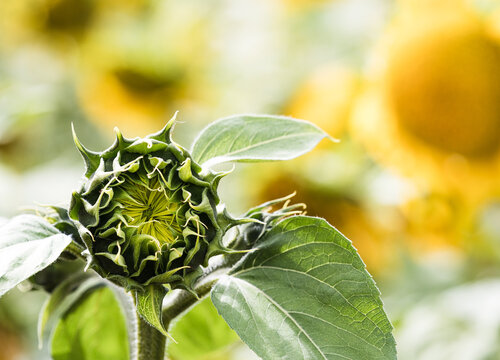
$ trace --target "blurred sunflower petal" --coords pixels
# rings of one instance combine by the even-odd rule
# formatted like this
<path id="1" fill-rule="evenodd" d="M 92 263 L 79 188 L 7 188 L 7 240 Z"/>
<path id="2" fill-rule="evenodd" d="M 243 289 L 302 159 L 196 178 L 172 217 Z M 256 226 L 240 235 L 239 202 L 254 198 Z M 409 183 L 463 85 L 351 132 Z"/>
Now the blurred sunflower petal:
<path id="1" fill-rule="evenodd" d="M 372 72 L 372 76 L 358 102 L 352 120 L 352 132 L 380 162 L 396 168 L 402 173 L 412 178 L 425 188 L 433 188 L 450 193 L 457 192 L 468 201 L 478 204 L 498 191 L 500 162 L 500 45 L 486 32 L 484 22 L 471 12 L 451 6 L 419 6 L 417 11 L 413 2 L 406 7 L 402 6 L 401 10 L 381 45 Z"/>

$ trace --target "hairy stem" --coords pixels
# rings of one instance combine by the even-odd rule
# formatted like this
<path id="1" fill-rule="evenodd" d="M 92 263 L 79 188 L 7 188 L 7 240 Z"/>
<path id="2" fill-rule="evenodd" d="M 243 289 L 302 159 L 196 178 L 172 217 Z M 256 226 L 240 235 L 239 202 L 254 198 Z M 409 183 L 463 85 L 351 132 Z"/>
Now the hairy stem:
<path id="1" fill-rule="evenodd" d="M 163 324 L 166 329 L 170 326 L 173 320 L 209 293 L 221 275 L 225 274 L 228 270 L 243 254 L 236 254 L 236 256 L 230 255 L 222 258 L 206 270 L 204 275 L 201 280 L 196 283 L 192 292 L 183 290 L 172 291 L 166 296 L 162 313 Z M 136 336 L 137 342 L 135 347 L 133 347 L 137 356 L 133 360 L 163 360 L 165 356 L 166 338 L 164 335 L 153 327 L 137 313 L 137 331 Z"/>
<path id="2" fill-rule="evenodd" d="M 213 279 L 212 281 L 204 282 L 204 286 L 195 289 L 196 296 L 194 293 L 184 290 L 180 290 L 166 297 L 166 300 L 164 308 L 162 312 L 162 320 L 165 328 L 168 329 L 174 319 L 188 309 L 202 298 L 209 293 L 211 289 L 217 280 Z"/>
<path id="3" fill-rule="evenodd" d="M 136 356 L 130 357 L 134 360 L 162 360 L 165 358 L 166 336 L 152 326 L 135 310 L 136 324 L 136 345 L 131 347 L 135 352 Z M 132 297 L 135 309 L 137 308 L 136 298 L 132 291 Z"/>
<path id="4" fill-rule="evenodd" d="M 168 329 L 174 319 L 180 315 L 208 294 L 221 276 L 227 273 L 227 272 L 245 253 L 241 253 L 239 254 L 233 254 L 224 256 L 217 262 L 207 269 L 201 280 L 196 283 L 192 291 L 180 290 L 167 294 L 164 301 L 164 306 L 162 312 L 162 319 L 165 329 Z"/>
<path id="5" fill-rule="evenodd" d="M 82 253 L 82 252 L 86 249 L 73 241 L 65 248 L 65 250 L 64 251 L 72 255 L 77 258 L 85 261 L 86 260 Z"/>
<path id="6" fill-rule="evenodd" d="M 138 320 L 137 333 L 137 360 L 163 360 L 165 356 L 165 352 L 166 338 L 163 334 L 150 325 L 137 313 Z"/>

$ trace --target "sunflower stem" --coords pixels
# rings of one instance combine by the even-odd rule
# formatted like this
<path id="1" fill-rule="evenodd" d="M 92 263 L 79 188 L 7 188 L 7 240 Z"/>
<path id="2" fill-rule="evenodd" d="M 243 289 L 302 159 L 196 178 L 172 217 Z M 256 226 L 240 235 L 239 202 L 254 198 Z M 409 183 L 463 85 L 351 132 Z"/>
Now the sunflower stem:
<path id="1" fill-rule="evenodd" d="M 86 260 L 82 253 L 85 249 L 85 248 L 73 241 L 65 248 L 65 250 L 64 251 L 72 255 L 77 258 L 85 261 Z"/>
<path id="2" fill-rule="evenodd" d="M 165 357 L 165 353 L 166 337 L 160 332 L 153 327 L 148 323 L 137 313 L 138 322 L 137 331 L 137 360 L 163 360 Z"/>
<path id="3" fill-rule="evenodd" d="M 198 287 L 194 292 L 195 293 L 184 290 L 180 290 L 167 297 L 166 305 L 162 312 L 162 318 L 163 324 L 166 329 L 171 325 L 173 320 L 177 317 L 183 313 L 200 300 L 208 294 L 217 281 L 217 279 L 213 278 L 208 281 L 204 281 L 202 287 Z"/>
<path id="4" fill-rule="evenodd" d="M 186 311 L 203 298 L 208 295 L 221 276 L 225 275 L 229 270 L 244 254 L 236 254 L 226 255 L 220 258 L 218 262 L 214 263 L 211 267 L 207 268 L 203 276 L 195 285 L 192 291 L 183 290 L 179 290 L 169 293 L 164 300 L 164 306 L 162 312 L 162 319 L 164 327 L 168 330 L 174 319 Z"/>

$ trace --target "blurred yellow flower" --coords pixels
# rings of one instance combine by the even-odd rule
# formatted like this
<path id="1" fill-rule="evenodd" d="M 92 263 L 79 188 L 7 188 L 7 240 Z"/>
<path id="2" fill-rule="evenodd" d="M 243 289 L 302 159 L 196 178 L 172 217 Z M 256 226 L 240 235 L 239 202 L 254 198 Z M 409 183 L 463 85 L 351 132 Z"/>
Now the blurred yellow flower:
<path id="1" fill-rule="evenodd" d="M 401 210 L 406 220 L 403 236 L 405 237 L 407 245 L 411 253 L 416 254 L 424 254 L 430 252 L 442 250 L 461 252 L 466 246 L 465 242 L 469 240 L 469 235 L 473 224 L 471 224 L 473 215 L 469 208 L 464 208 L 456 198 L 436 193 L 430 193 L 412 199 L 401 205 Z"/>
<path id="2" fill-rule="evenodd" d="M 82 47 L 78 80 L 78 93 L 84 109 L 91 120 L 107 131 L 117 126 L 125 132 L 144 135 L 153 131 L 159 127 L 178 110 L 186 110 L 205 88 L 203 82 L 201 69 L 210 58 L 198 55 L 206 52 L 203 28 L 203 19 L 181 12 L 179 16 L 171 11 L 174 4 L 159 3 L 149 12 L 132 17 L 128 17 L 95 27 Z"/>
<path id="3" fill-rule="evenodd" d="M 2 42 L 4 46 L 15 47 L 28 43 L 37 44 L 41 42 L 46 46 L 56 48 L 60 46 L 74 45 L 75 40 L 79 41 L 92 25 L 97 16 L 97 4 L 95 0 L 18 0 L 16 1 L 5 1 L 0 3 L 0 28 L 2 32 Z"/>
<path id="4" fill-rule="evenodd" d="M 72 33 L 78 35 L 90 26 L 94 16 L 96 8 L 94 0 L 45 0 L 40 2 L 36 8 L 36 13 L 37 17 L 33 19 L 34 21 L 39 20 L 43 28 L 48 31 L 59 32 L 57 31 Z"/>
<path id="5" fill-rule="evenodd" d="M 285 108 L 284 113 L 296 118 L 305 119 L 314 123 L 321 128 L 334 137 L 340 137 L 345 130 L 350 114 L 355 96 L 358 89 L 358 78 L 354 71 L 346 67 L 335 64 L 329 64 L 320 67 L 311 74 L 298 89 L 292 97 L 289 105 Z"/>
<path id="6" fill-rule="evenodd" d="M 244 187 L 248 190 L 247 197 L 252 199 L 253 205 L 288 195 L 295 192 L 292 203 L 305 203 L 307 215 L 323 217 L 351 240 L 361 255 L 371 273 L 377 274 L 388 269 L 397 262 L 396 234 L 404 229 L 406 223 L 400 211 L 396 208 L 379 204 L 375 207 L 369 206 L 369 200 L 364 196 L 363 181 L 356 173 L 346 169 L 346 177 L 341 175 L 333 176 L 328 179 L 315 179 L 327 174 L 310 173 L 307 164 L 316 161 L 322 162 L 327 167 L 335 168 L 334 161 L 326 161 L 332 151 L 320 150 L 315 153 L 315 157 L 301 158 L 288 163 L 272 163 L 259 165 L 264 166 L 263 171 L 256 173 L 249 167 L 243 177 Z M 353 163 L 353 167 L 361 165 Z"/>
<path id="7" fill-rule="evenodd" d="M 117 63 L 114 67 L 99 70 L 82 80 L 79 92 L 82 104 L 90 119 L 95 122 L 106 131 L 118 126 L 127 133 L 145 134 L 150 132 L 164 122 L 167 115 L 171 115 L 178 109 L 171 103 L 183 94 L 182 74 L 156 74 L 148 69 L 135 65 L 125 65 Z"/>
<path id="8" fill-rule="evenodd" d="M 114 0 L 17 0 L 15 1 L 0 1 L 0 31 L 2 35 L 0 45 L 14 48 L 27 44 L 43 45 L 48 50 L 59 50 L 58 56 L 67 55 L 68 49 L 76 50 L 87 34 L 95 27 L 102 23 L 109 25 L 111 19 L 122 18 L 125 14 L 139 16 L 147 6 L 150 0 L 128 0 L 124 1 Z"/>
<path id="9" fill-rule="evenodd" d="M 358 102 L 352 118 L 352 131 L 355 137 L 362 141 L 377 160 L 411 177 L 426 189 L 432 187 L 444 193 L 458 195 L 469 203 L 478 205 L 490 197 L 498 195 L 500 178 L 500 45 L 488 32 L 484 21 L 456 1 L 447 1 L 437 5 L 427 1 L 405 1 L 381 45 L 373 64 L 372 76 Z"/>

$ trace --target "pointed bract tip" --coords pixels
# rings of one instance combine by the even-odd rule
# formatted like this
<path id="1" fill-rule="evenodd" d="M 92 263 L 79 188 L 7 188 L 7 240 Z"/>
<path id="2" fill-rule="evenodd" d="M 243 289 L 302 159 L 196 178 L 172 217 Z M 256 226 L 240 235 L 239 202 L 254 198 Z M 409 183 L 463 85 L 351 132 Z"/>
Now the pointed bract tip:
<path id="1" fill-rule="evenodd" d="M 119 128 L 115 126 L 113 130 L 116 136 L 116 141 L 117 139 L 118 144 L 122 144 L 124 142 L 124 138 L 123 135 L 119 129 Z"/>
<path id="2" fill-rule="evenodd" d="M 74 124 L 75 123 L 71 122 L 71 126 L 72 134 L 74 142 L 77 147 L 81 146 L 81 145 L 77 136 L 76 133 L 75 129 Z"/>
<path id="3" fill-rule="evenodd" d="M 85 162 L 87 166 L 87 170 L 92 167 L 99 163 L 99 154 L 89 150 L 82 145 L 76 134 L 75 128 L 73 123 L 71 123 L 72 132 L 73 138 L 75 145 L 84 159 Z"/>
<path id="4" fill-rule="evenodd" d="M 74 125 L 75 124 L 71 123 L 72 133 L 74 142 L 76 146 L 80 152 L 83 156 L 86 156 L 87 152 L 89 152 L 81 143 L 77 136 Z"/>
<path id="5" fill-rule="evenodd" d="M 161 141 L 165 141 L 168 143 L 173 143 L 173 141 L 171 137 L 171 133 L 174 127 L 176 120 L 179 111 L 176 111 L 172 117 L 167 123 L 160 131 L 149 136 L 147 137 L 157 140 Z"/>

